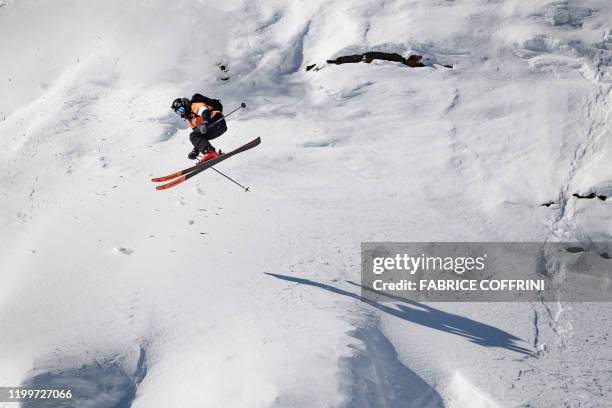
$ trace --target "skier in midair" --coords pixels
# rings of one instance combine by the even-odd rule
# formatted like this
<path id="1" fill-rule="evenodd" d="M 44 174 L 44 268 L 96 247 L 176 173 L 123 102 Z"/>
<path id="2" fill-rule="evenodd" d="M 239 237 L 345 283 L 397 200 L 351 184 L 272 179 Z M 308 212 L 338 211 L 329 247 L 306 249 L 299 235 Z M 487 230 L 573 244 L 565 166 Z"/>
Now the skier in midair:
<path id="1" fill-rule="evenodd" d="M 210 140 L 214 139 L 226 132 L 227 128 L 225 120 L 222 112 L 223 108 L 219 100 L 206 97 L 196 93 L 191 99 L 183 98 L 178 98 L 174 100 L 171 106 L 172 110 L 183 118 L 192 130 L 189 137 L 194 149 L 188 154 L 188 158 L 193 160 L 198 158 L 199 153 L 203 154 L 199 162 L 202 162 L 214 159 L 219 155 L 213 146 L 211 145 Z"/>

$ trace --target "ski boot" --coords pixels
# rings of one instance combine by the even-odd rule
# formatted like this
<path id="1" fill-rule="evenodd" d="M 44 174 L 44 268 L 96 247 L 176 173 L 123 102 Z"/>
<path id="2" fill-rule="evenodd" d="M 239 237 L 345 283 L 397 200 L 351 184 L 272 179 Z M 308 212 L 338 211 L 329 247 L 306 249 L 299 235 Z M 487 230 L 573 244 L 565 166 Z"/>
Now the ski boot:
<path id="1" fill-rule="evenodd" d="M 188 159 L 193 160 L 197 159 L 198 154 L 199 156 L 199 151 L 195 148 L 187 155 Z"/>
<path id="2" fill-rule="evenodd" d="M 200 163 L 201 163 L 214 159 L 218 157 L 218 155 L 214 148 L 212 148 L 203 152 L 203 155 L 201 159 L 200 158 Z"/>

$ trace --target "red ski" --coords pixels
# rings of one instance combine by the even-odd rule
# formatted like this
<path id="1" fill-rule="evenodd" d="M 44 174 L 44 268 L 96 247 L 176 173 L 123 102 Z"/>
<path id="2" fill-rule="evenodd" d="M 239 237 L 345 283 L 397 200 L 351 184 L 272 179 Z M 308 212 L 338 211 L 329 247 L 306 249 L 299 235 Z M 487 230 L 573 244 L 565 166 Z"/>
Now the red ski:
<path id="1" fill-rule="evenodd" d="M 157 182 L 162 182 L 172 180 L 171 182 L 156 187 L 157 190 L 164 190 L 175 186 L 183 182 L 207 169 L 232 156 L 255 147 L 261 143 L 261 139 L 258 137 L 252 141 L 236 149 L 221 155 L 214 159 L 205 162 L 199 163 L 196 165 L 180 171 L 162 177 L 154 178 L 150 181 Z"/>

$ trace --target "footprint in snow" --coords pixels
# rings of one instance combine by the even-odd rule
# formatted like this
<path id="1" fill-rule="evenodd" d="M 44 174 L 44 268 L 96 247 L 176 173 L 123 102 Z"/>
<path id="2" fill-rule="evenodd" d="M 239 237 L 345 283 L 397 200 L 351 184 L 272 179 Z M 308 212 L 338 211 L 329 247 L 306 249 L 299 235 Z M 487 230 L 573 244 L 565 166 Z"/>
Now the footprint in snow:
<path id="1" fill-rule="evenodd" d="M 115 248 L 115 252 L 116 251 L 123 254 L 128 255 L 132 255 L 130 254 L 134 253 L 134 250 L 128 248 L 122 247 L 118 247 L 120 248 Z"/>

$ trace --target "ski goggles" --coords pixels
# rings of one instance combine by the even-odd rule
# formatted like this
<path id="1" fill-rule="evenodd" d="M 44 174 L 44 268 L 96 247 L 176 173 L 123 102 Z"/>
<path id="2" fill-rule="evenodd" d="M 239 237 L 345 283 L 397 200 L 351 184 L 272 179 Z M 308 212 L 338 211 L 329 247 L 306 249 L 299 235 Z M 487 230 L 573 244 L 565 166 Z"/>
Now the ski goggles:
<path id="1" fill-rule="evenodd" d="M 184 115 L 186 112 L 184 107 L 182 106 L 179 107 L 179 108 L 175 110 L 175 113 L 178 115 Z"/>

